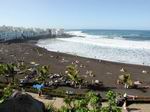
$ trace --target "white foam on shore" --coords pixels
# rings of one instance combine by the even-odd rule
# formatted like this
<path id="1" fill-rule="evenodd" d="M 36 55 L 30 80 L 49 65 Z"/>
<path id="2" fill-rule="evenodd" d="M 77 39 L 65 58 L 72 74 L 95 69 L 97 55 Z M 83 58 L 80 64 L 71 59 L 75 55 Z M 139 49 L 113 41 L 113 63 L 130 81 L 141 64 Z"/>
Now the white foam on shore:
<path id="1" fill-rule="evenodd" d="M 60 38 L 60 40 L 74 42 L 83 43 L 95 45 L 99 46 L 115 48 L 120 48 L 135 49 L 150 49 L 150 41 L 136 41 L 126 40 L 120 37 L 113 37 L 113 39 L 109 38 L 105 38 L 107 37 L 102 35 L 101 36 L 91 35 L 86 34 L 81 32 L 82 31 L 73 31 L 69 32 L 66 32 L 72 35 L 77 35 L 77 37 L 70 38 Z M 84 36 L 85 38 L 78 37 L 79 36 Z"/>
<path id="2" fill-rule="evenodd" d="M 79 56 L 92 58 L 105 60 L 117 62 L 121 62 L 133 64 L 146 65 L 150 66 L 150 41 L 136 41 L 124 40 L 121 38 L 117 38 L 117 37 L 113 39 L 109 39 L 102 36 L 100 37 L 98 36 L 88 35 L 79 31 L 80 32 L 69 32 L 70 34 L 73 33 L 74 36 L 76 34 L 77 36 L 70 38 L 59 38 L 43 40 L 39 40 L 39 41 L 37 44 L 38 46 L 43 47 L 49 50 L 50 51 L 61 52 L 71 54 L 75 54 Z"/>

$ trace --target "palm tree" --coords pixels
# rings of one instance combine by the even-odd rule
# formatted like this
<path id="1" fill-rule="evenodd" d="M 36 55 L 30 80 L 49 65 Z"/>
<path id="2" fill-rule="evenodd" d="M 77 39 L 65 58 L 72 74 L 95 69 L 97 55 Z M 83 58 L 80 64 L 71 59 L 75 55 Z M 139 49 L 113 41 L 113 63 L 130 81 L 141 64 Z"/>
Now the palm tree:
<path id="1" fill-rule="evenodd" d="M 10 83 L 14 83 L 15 75 L 18 73 L 15 71 L 16 65 L 14 64 L 0 64 L 0 75 L 1 75 L 5 76 L 7 84 L 8 82 L 8 78 L 11 77 L 12 78 L 12 82 Z"/>
<path id="2" fill-rule="evenodd" d="M 1 99 L 0 98 L 0 102 L 3 102 L 4 101 L 12 95 L 13 91 L 13 90 L 10 84 L 8 84 L 7 87 L 6 86 L 3 90 L 3 95 Z"/>
<path id="3" fill-rule="evenodd" d="M 19 70 L 23 71 L 27 69 L 27 67 L 24 62 L 25 61 L 21 61 L 17 63 L 17 68 L 18 66 Z"/>
<path id="4" fill-rule="evenodd" d="M 132 85 L 131 75 L 129 73 L 125 73 L 125 74 L 119 76 L 119 81 L 123 83 L 125 88 L 128 88 L 129 86 L 133 86 Z"/>
<path id="5" fill-rule="evenodd" d="M 12 79 L 12 83 L 14 83 L 15 79 L 15 75 L 18 73 L 15 71 L 16 65 L 14 64 L 7 64 L 6 66 L 5 73 L 8 75 L 5 77 L 11 77 Z"/>
<path id="6" fill-rule="evenodd" d="M 2 64 L 0 64 L 0 75 L 4 75 L 5 73 L 4 65 Z"/>
<path id="7" fill-rule="evenodd" d="M 42 83 L 46 83 L 45 82 L 48 77 L 49 73 L 49 66 L 42 66 L 38 68 L 39 75 L 38 80 L 39 81 Z"/>
<path id="8" fill-rule="evenodd" d="M 78 71 L 76 66 L 74 65 L 69 65 L 71 66 L 67 66 L 67 68 L 66 73 L 68 77 L 72 82 L 73 80 L 73 84 L 76 88 L 77 84 L 81 85 L 82 81 L 82 80 L 79 76 L 79 71 Z M 80 85 L 79 87 L 81 87 Z"/>
<path id="9" fill-rule="evenodd" d="M 7 69 L 7 66 L 4 64 L 0 64 L 0 75 L 5 77 L 7 84 L 8 82 L 8 78 L 6 74 L 7 72 L 6 73 Z"/>

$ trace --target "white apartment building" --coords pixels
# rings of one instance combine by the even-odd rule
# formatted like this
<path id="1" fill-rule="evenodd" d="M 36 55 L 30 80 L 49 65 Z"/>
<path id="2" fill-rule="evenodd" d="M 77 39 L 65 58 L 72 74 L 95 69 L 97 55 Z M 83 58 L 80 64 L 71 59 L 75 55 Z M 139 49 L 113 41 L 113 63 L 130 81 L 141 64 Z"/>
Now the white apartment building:
<path id="1" fill-rule="evenodd" d="M 64 29 L 51 29 L 51 35 L 54 36 L 59 36 L 63 34 L 64 34 Z"/>
<path id="2" fill-rule="evenodd" d="M 21 38 L 20 39 L 33 37 L 35 36 L 46 35 L 50 34 L 52 36 L 56 36 L 64 34 L 64 29 L 48 29 L 44 30 L 46 29 L 34 28 L 27 28 L 17 27 L 5 26 L 1 26 L 0 29 L 0 40 L 4 40 L 5 41 L 15 39 Z"/>

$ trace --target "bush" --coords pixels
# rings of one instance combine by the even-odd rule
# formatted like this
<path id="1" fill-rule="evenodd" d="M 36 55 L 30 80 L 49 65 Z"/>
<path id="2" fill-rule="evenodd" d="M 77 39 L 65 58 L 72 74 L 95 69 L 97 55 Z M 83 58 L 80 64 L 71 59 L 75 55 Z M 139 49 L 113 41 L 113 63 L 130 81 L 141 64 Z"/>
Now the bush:
<path id="1" fill-rule="evenodd" d="M 13 91 L 11 85 L 9 84 L 8 86 L 4 88 L 3 93 L 3 95 L 1 99 L 0 98 L 1 102 L 2 102 L 9 98 L 12 94 Z"/>

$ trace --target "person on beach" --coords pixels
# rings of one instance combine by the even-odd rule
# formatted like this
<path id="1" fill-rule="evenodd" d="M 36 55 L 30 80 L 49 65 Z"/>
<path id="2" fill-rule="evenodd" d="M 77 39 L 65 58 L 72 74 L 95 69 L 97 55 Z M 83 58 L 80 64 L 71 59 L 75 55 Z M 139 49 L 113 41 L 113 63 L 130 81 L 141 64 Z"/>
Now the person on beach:
<path id="1" fill-rule="evenodd" d="M 127 94 L 126 93 L 123 95 L 124 99 L 123 109 L 126 110 L 127 110 Z"/>
<path id="2" fill-rule="evenodd" d="M 34 88 L 38 90 L 38 94 L 40 98 L 42 94 L 42 88 L 44 88 L 44 84 L 35 84 L 37 85 L 33 85 L 33 89 Z"/>
<path id="3" fill-rule="evenodd" d="M 124 99 L 123 109 L 127 111 L 128 112 L 127 109 L 127 103 L 129 98 L 132 98 L 134 101 L 136 97 L 137 99 L 137 96 L 131 95 L 127 95 L 127 93 L 126 93 L 123 95 Z"/>

